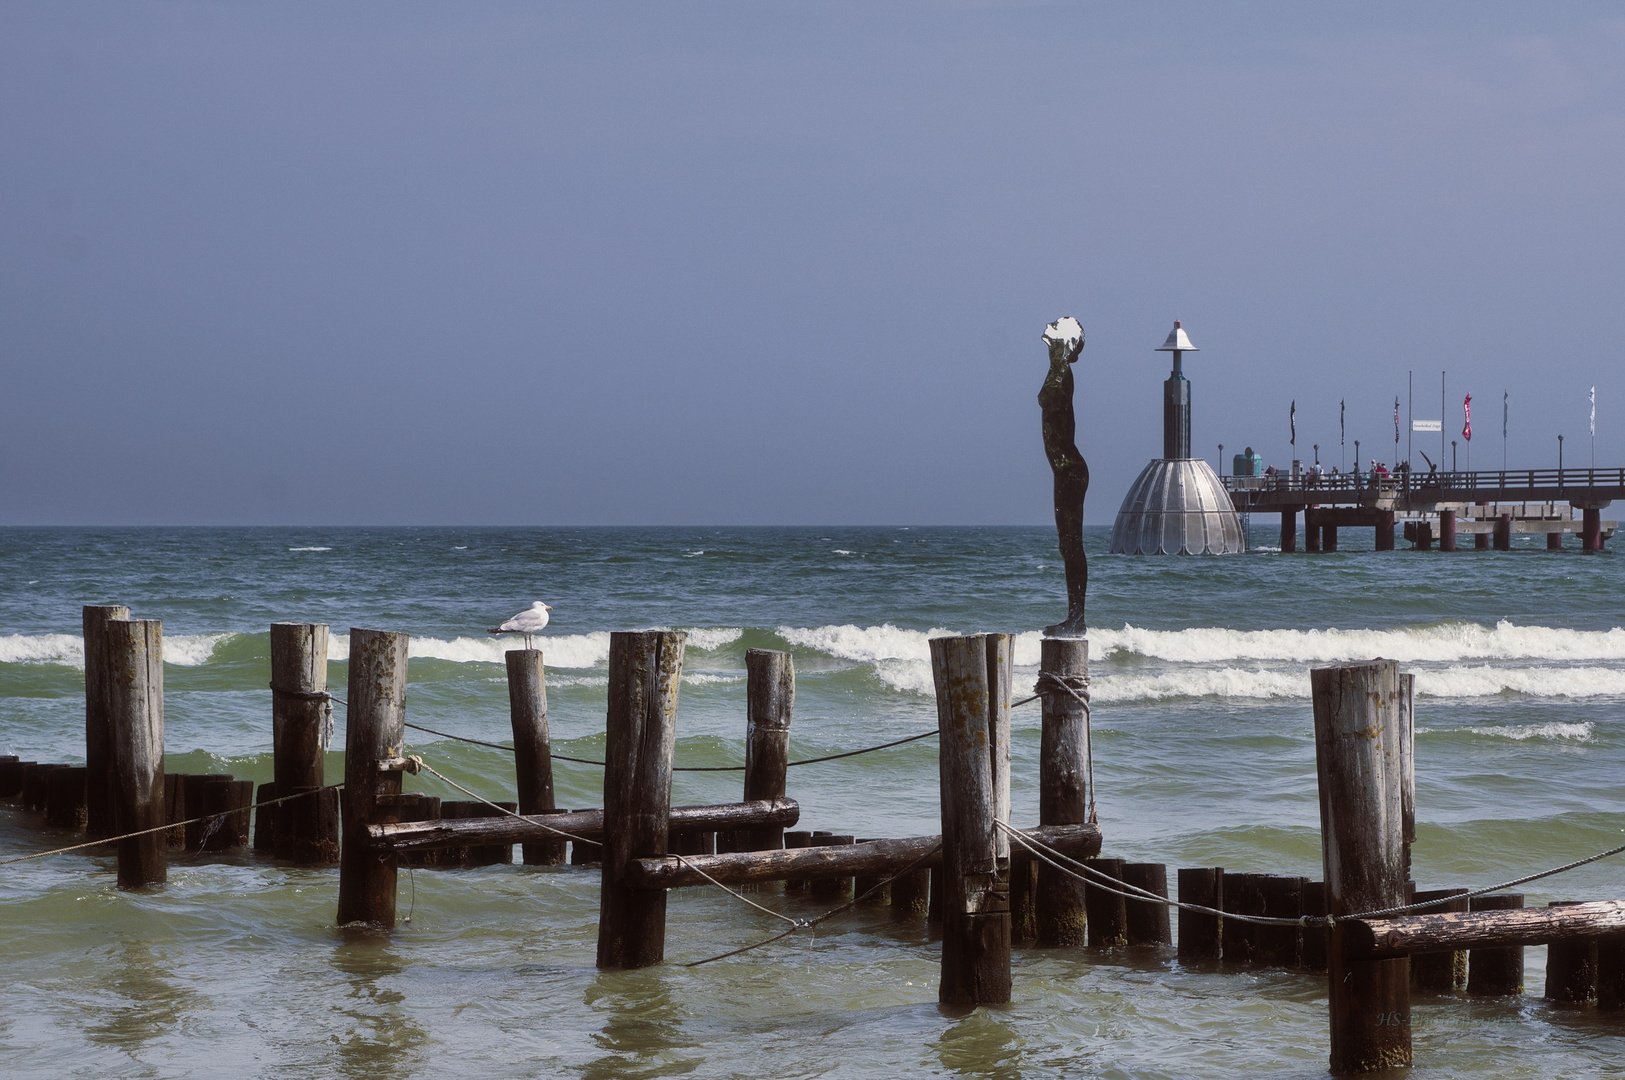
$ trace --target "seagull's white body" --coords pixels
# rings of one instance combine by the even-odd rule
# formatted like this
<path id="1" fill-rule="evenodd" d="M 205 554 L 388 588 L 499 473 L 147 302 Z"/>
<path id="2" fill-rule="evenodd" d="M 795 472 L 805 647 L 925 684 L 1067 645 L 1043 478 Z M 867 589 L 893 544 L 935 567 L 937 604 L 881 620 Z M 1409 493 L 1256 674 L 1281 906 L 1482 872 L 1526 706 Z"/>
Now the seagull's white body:
<path id="1" fill-rule="evenodd" d="M 497 633 L 519 633 L 525 635 L 527 648 L 531 648 L 531 636 L 545 629 L 549 622 L 550 606 L 540 601 L 536 601 L 528 609 L 517 614 L 503 623 L 492 632 Z"/>

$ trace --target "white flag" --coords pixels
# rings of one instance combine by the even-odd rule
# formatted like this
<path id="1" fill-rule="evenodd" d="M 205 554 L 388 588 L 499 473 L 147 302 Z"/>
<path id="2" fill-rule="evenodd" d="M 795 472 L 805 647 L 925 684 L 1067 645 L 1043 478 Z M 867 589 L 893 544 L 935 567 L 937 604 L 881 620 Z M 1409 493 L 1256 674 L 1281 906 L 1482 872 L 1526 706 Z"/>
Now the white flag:
<path id="1" fill-rule="evenodd" d="M 1595 386 L 1590 387 L 1590 433 L 1594 438 L 1595 432 Z"/>

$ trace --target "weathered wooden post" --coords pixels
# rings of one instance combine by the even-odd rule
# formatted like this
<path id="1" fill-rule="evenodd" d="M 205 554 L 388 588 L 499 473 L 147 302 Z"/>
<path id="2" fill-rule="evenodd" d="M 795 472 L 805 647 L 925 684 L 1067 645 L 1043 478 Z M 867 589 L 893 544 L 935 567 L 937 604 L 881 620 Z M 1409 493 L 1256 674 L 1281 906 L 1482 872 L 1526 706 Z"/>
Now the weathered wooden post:
<path id="1" fill-rule="evenodd" d="M 1405 897 L 1399 671 L 1395 661 L 1379 660 L 1317 669 L 1311 672 L 1327 908 L 1333 917 L 1403 905 Z M 1408 958 L 1353 960 L 1344 956 L 1342 927 L 1334 923 L 1328 955 L 1332 1073 L 1347 1074 L 1409 1065 L 1412 1061 Z"/>
<path id="2" fill-rule="evenodd" d="M 1550 1001 L 1572 1004 L 1583 1004 L 1595 996 L 1596 986 L 1597 940 L 1589 938 L 1552 941 L 1548 947 L 1547 973 L 1544 997 Z M 1572 906 L 1575 901 L 1552 901 L 1549 906 Z"/>
<path id="3" fill-rule="evenodd" d="M 676 732 L 676 713 L 686 634 L 677 630 L 612 633 L 604 783 L 605 807 L 597 965 L 601 968 L 641 968 L 662 962 L 664 954 L 666 891 L 634 889 L 625 880 L 626 863 L 635 858 L 667 854 L 671 778 Z"/>
<path id="4" fill-rule="evenodd" d="M 1405 876 L 1409 880 L 1411 869 L 1411 852 L 1417 836 L 1416 829 L 1415 764 L 1414 756 L 1415 738 L 1415 723 L 1414 700 L 1415 674 L 1402 672 L 1399 676 L 1400 690 L 1399 710 L 1400 738 L 1399 747 L 1401 775 L 1401 813 Z"/>
<path id="5" fill-rule="evenodd" d="M 1419 954 L 1411 957 L 1412 988 L 1433 993 L 1450 993 L 1467 984 L 1467 951 L 1453 950 L 1446 952 Z M 1418 908 L 1415 914 L 1464 913 L 1470 910 L 1470 902 L 1463 887 L 1433 890 L 1419 890 L 1413 895 L 1412 903 L 1429 903 L 1429 906 Z"/>
<path id="6" fill-rule="evenodd" d="M 278 856 L 303 865 L 327 865 L 339 860 L 338 817 L 333 811 L 337 793 L 321 791 L 325 784 L 325 755 L 331 706 L 327 696 L 327 666 L 329 627 L 325 624 L 277 623 L 270 626 L 274 791 L 279 797 L 305 792 L 302 796 L 261 811 L 274 830 L 273 849 Z"/>
<path id="7" fill-rule="evenodd" d="M 1220 916 L 1182 909 L 1178 913 L 1178 956 L 1182 962 L 1218 960 L 1220 956 L 1221 944 Z M 1180 868 L 1177 873 L 1178 897 L 1181 902 L 1223 911 L 1223 887 L 1224 873 L 1222 868 Z"/>
<path id="8" fill-rule="evenodd" d="M 540 650 L 509 650 L 505 653 L 512 731 L 514 739 L 519 812 L 528 816 L 556 810 L 550 746 L 550 735 L 543 654 Z M 522 847 L 524 865 L 560 865 L 566 860 L 566 840 L 525 842 Z"/>
<path id="9" fill-rule="evenodd" d="M 1503 947 L 1469 949 L 1467 992 L 1476 995 L 1515 995 L 1523 993 L 1524 975 L 1524 948 L 1520 945 Z M 1512 910 L 1524 908 L 1525 898 L 1521 893 L 1498 893 L 1473 897 L 1471 903 L 1471 911 Z"/>
<path id="10" fill-rule="evenodd" d="M 157 620 L 109 619 L 103 624 L 101 642 L 106 651 L 102 678 L 106 696 L 108 748 L 111 753 L 113 829 L 117 835 L 158 829 L 117 842 L 118 884 L 126 889 L 164 883 L 167 872 L 165 814 L 162 624 Z"/>
<path id="11" fill-rule="evenodd" d="M 1088 823 L 1089 792 L 1088 787 L 1089 728 L 1086 703 L 1052 685 L 1056 679 L 1086 695 L 1088 682 L 1088 640 L 1080 638 L 1046 638 L 1041 641 L 1041 729 L 1039 825 Z M 1086 902 L 1083 882 L 1039 860 L 1035 903 L 1036 943 L 1039 947 L 1082 946 L 1086 936 Z"/>
<path id="12" fill-rule="evenodd" d="M 931 648 L 939 718 L 944 901 L 940 1003 L 964 1006 L 1009 1002 L 1011 994 L 1010 916 L 1008 906 L 1009 839 L 993 822 L 1008 820 L 1010 636 L 995 634 L 931 639 Z"/>
<path id="13" fill-rule="evenodd" d="M 747 676 L 747 720 L 744 800 L 783 798 L 786 794 L 789 738 L 795 695 L 795 673 L 793 659 L 788 652 L 750 648 L 746 654 Z M 783 848 L 783 829 L 778 825 L 740 832 L 732 840 L 733 851 L 776 850 Z"/>
<path id="14" fill-rule="evenodd" d="M 126 605 L 107 605 L 82 607 L 82 626 L 85 666 L 86 782 L 87 835 L 92 839 L 114 835 L 112 755 L 108 726 L 106 623 L 112 620 L 129 620 L 131 611 Z"/>
<path id="15" fill-rule="evenodd" d="M 1127 919 L 1126 926 L 1128 944 L 1132 946 L 1172 944 L 1169 908 L 1164 904 L 1148 900 L 1126 900 Z M 1147 863 L 1129 863 L 1124 866 L 1124 882 L 1167 899 L 1168 894 L 1166 868 L 1165 864 Z"/>
<path id="16" fill-rule="evenodd" d="M 393 930 L 396 917 L 397 858 L 392 850 L 377 847 L 368 841 L 367 826 L 382 820 L 375 805 L 380 796 L 400 794 L 402 779 L 400 771 L 380 769 L 381 763 L 398 757 L 403 747 L 409 635 L 401 633 L 355 628 L 351 629 L 347 702 L 344 806 L 338 913 L 339 925 L 358 923 Z"/>

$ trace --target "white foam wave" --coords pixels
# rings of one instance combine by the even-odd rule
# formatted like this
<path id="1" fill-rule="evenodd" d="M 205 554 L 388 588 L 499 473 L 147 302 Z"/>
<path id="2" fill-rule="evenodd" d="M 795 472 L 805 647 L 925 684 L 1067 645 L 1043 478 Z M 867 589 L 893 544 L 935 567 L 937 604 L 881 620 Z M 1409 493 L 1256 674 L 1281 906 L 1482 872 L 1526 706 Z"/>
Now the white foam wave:
<path id="1" fill-rule="evenodd" d="M 302 546 L 300 547 L 290 547 L 286 550 L 290 552 L 325 552 L 333 549 L 329 546 Z"/>
<path id="2" fill-rule="evenodd" d="M 1091 655 L 1102 660 L 1120 652 L 1180 662 L 1209 662 L 1231 660 L 1288 660 L 1306 662 L 1338 662 L 1383 657 L 1406 662 L 1448 663 L 1475 660 L 1625 660 L 1625 628 L 1595 631 L 1517 625 L 1504 620 L 1491 627 L 1473 623 L 1453 623 L 1382 630 L 1267 630 L 1247 631 L 1218 628 L 1194 628 L 1176 631 L 1146 630 L 1127 625 L 1120 630 L 1091 630 Z"/>
<path id="3" fill-rule="evenodd" d="M 476 662 L 503 665 L 505 652 L 515 646 L 511 637 L 460 637 L 449 640 L 430 637 L 412 636 L 407 652 L 410 658 L 438 659 L 462 663 Z M 548 635 L 535 638 L 535 643 L 544 654 L 544 663 L 550 668 L 592 668 L 608 662 L 610 636 L 607 631 L 575 635 Z M 342 662 L 349 657 L 350 635 L 334 634 L 329 637 L 328 659 Z"/>
<path id="4" fill-rule="evenodd" d="M 1591 742 L 1594 738 L 1595 724 L 1587 722 L 1552 722 L 1537 724 L 1479 727 L 1430 728 L 1418 727 L 1418 734 L 1437 733 L 1466 733 L 1522 741 L 1530 739 L 1562 739 L 1580 742 Z"/>
<path id="5" fill-rule="evenodd" d="M 1109 703 L 1212 697 L 1232 699 L 1309 699 L 1311 686 L 1306 668 L 1290 668 L 1217 666 L 1186 668 L 1160 672 L 1096 674 L 1091 681 L 1091 697 L 1096 703 Z M 1458 699 L 1512 695 L 1537 698 L 1582 698 L 1625 696 L 1625 671 L 1603 668 L 1496 668 L 1485 665 L 1417 671 L 1417 695 L 1441 699 Z M 872 663 L 878 679 L 892 690 L 928 697 L 934 696 L 934 682 L 929 660 L 883 659 Z M 1027 695 L 1032 664 L 1016 674 L 1017 697 Z"/>
<path id="6" fill-rule="evenodd" d="M 13 634 L 0 637 L 0 663 L 54 664 L 82 669 L 84 665 L 84 648 L 82 638 L 76 635 L 54 634 L 31 635 Z M 164 659 L 167 664 L 178 666 L 199 666 L 208 663 L 220 642 L 236 635 L 226 633 L 190 635 L 181 634 L 165 636 L 163 643 Z"/>
<path id="7" fill-rule="evenodd" d="M 744 634 L 741 628 L 687 628 L 686 632 L 687 636 L 687 648 L 708 651 L 713 651 L 724 647 L 738 640 Z"/>
<path id="8" fill-rule="evenodd" d="M 746 675 L 733 675 L 703 672 L 687 672 L 682 677 L 682 681 L 687 684 L 694 685 L 722 685 L 742 683 L 746 681 Z"/>
<path id="9" fill-rule="evenodd" d="M 838 658 L 866 662 L 895 659 L 930 660 L 929 638 L 952 633 L 942 629 L 923 631 L 907 630 L 888 623 L 879 626 L 833 625 L 809 628 L 778 627 L 776 633 L 791 644 L 823 652 Z"/>

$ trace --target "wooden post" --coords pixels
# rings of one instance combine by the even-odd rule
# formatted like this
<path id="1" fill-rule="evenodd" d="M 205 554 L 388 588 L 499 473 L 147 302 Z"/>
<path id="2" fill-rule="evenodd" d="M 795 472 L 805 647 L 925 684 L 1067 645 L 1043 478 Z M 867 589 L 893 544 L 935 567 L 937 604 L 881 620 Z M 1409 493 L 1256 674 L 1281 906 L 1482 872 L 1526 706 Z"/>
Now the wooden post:
<path id="1" fill-rule="evenodd" d="M 46 823 L 51 826 L 72 829 L 83 828 L 86 824 L 86 785 L 88 769 L 82 767 L 70 767 L 53 771 L 48 778 Z"/>
<path id="2" fill-rule="evenodd" d="M 1321 549 L 1321 529 L 1316 512 L 1310 508 L 1305 508 L 1304 513 L 1305 553 L 1319 553 Z"/>
<path id="3" fill-rule="evenodd" d="M 1599 1011 L 1617 1011 L 1625 1008 L 1625 934 L 1612 934 L 1596 939 L 1596 1000 Z"/>
<path id="4" fill-rule="evenodd" d="M 1600 522 L 1600 508 L 1594 507 L 1584 507 L 1582 513 L 1582 551 L 1590 553 L 1598 552 L 1603 549 L 1603 545 Z"/>
<path id="5" fill-rule="evenodd" d="M 1128 944 L 1132 946 L 1156 946 L 1172 944 L 1169 910 L 1167 905 L 1148 900 L 1127 900 L 1126 927 Z M 1168 897 L 1166 870 L 1165 864 L 1145 863 L 1127 863 L 1123 870 L 1123 882 L 1152 892 L 1164 898 Z"/>
<path id="6" fill-rule="evenodd" d="M 1296 537 L 1297 507 L 1281 510 L 1280 553 L 1296 553 Z"/>
<path id="7" fill-rule="evenodd" d="M 1089 729 L 1085 705 L 1071 695 L 1045 685 L 1042 699 L 1039 810 L 1040 825 L 1086 823 L 1088 814 L 1087 765 L 1089 750 Z M 1086 939 L 1086 909 L 1083 883 L 1040 860 L 1035 901 L 1036 943 L 1039 947 L 1083 946 Z M 1088 640 L 1079 638 L 1046 638 L 1041 641 L 1041 671 L 1086 688 L 1088 676 Z"/>
<path id="8" fill-rule="evenodd" d="M 930 870 L 923 868 L 904 874 L 893 881 L 891 887 L 890 911 L 894 920 L 922 919 L 927 917 L 929 905 Z"/>
<path id="9" fill-rule="evenodd" d="M 1412 846 L 1417 838 L 1416 827 L 1415 765 L 1414 757 L 1415 735 L 1414 697 L 1415 677 L 1414 673 L 1400 673 L 1399 678 L 1400 693 L 1399 702 L 1399 741 L 1401 797 L 1401 817 L 1404 871 L 1408 881 L 1411 873 Z"/>
<path id="10" fill-rule="evenodd" d="M 676 734 L 676 714 L 686 635 L 679 631 L 613 632 L 610 645 L 605 780 L 605 819 L 597 964 L 602 969 L 647 967 L 664 960 L 666 891 L 634 889 L 623 880 L 626 863 L 634 858 L 667 854 L 672 763 Z"/>
<path id="11" fill-rule="evenodd" d="M 1551 942 L 1548 947 L 1546 981 L 1544 997 L 1549 1001 L 1572 1004 L 1584 1004 L 1596 994 L 1597 939 L 1576 938 Z M 1549 906 L 1571 906 L 1575 901 L 1554 901 Z"/>
<path id="12" fill-rule="evenodd" d="M 798 849 L 810 846 L 813 834 L 809 831 L 793 830 L 782 833 L 783 849 Z M 798 894 L 806 891 L 809 882 L 799 879 L 786 879 L 783 884 L 784 892 L 788 894 Z"/>
<path id="13" fill-rule="evenodd" d="M 186 846 L 187 827 L 176 823 L 187 820 L 185 792 L 188 775 L 165 773 L 165 788 L 166 822 L 172 826 L 166 833 L 167 847 L 184 850 Z"/>
<path id="14" fill-rule="evenodd" d="M 1009 886 L 1012 947 L 1032 947 L 1037 942 L 1037 925 L 1036 904 L 1039 870 L 1044 864 L 1036 858 L 1018 862 L 1013 859 L 1010 869 Z M 1013 849 L 1013 856 L 1019 852 Z"/>
<path id="15" fill-rule="evenodd" d="M 1404 904 L 1406 893 L 1403 843 L 1399 672 L 1395 661 L 1382 660 L 1316 669 L 1311 672 L 1327 908 L 1336 918 Z M 1412 1060 L 1408 959 L 1354 960 L 1344 957 L 1342 926 L 1333 925 L 1329 951 L 1331 1072 L 1345 1074 L 1408 1066 Z"/>
<path id="16" fill-rule="evenodd" d="M 1547 532 L 1547 550 L 1561 550 L 1563 545 L 1563 532 Z M 1475 541 L 1484 535 L 1479 533 L 1475 538 Z M 1487 543 L 1475 546 L 1484 547 L 1488 547 Z"/>
<path id="17" fill-rule="evenodd" d="M 786 794 L 789 735 L 795 696 L 795 675 L 793 659 L 788 652 L 750 648 L 746 654 L 747 676 L 747 719 L 744 800 L 784 798 Z M 732 841 L 733 851 L 777 850 L 783 847 L 783 827 L 771 826 L 740 832 Z"/>
<path id="18" fill-rule="evenodd" d="M 1127 900 L 1119 891 L 1108 891 L 1092 879 L 1085 887 L 1085 896 L 1088 943 L 1090 947 L 1108 947 L 1127 944 Z M 1097 858 L 1084 861 L 1086 866 L 1118 882 L 1123 880 L 1125 861 L 1119 858 Z"/>
<path id="19" fill-rule="evenodd" d="M 1225 874 L 1224 911 L 1242 915 L 1263 915 L 1265 910 L 1263 882 L 1266 875 L 1246 872 L 1233 872 Z M 1262 927 L 1258 924 L 1236 919 L 1224 919 L 1223 924 L 1223 957 L 1227 964 L 1256 963 L 1260 960 Z"/>
<path id="20" fill-rule="evenodd" d="M 1524 950 L 1522 946 L 1479 948 L 1469 950 L 1467 992 L 1476 995 L 1515 995 L 1523 993 L 1524 975 Z M 1499 893 L 1473 897 L 1471 903 L 1471 911 L 1506 910 L 1524 908 L 1524 895 L 1514 893 Z"/>
<path id="21" fill-rule="evenodd" d="M 596 842 L 584 841 L 571 841 L 570 858 L 570 865 L 589 865 L 601 863 L 602 859 L 602 845 Z"/>
<path id="22" fill-rule="evenodd" d="M 1009 685 L 1010 638 L 1004 634 L 935 638 L 930 641 L 939 719 L 943 871 L 943 937 L 939 1001 L 946 1005 L 969 1006 L 1009 1002 L 1011 994 L 1010 915 L 1008 905 L 1008 838 L 993 822 L 1008 819 Z"/>
<path id="23" fill-rule="evenodd" d="M 1326 523 L 1321 526 L 1322 538 L 1322 551 L 1329 553 L 1338 551 L 1337 540 L 1337 525 L 1330 523 Z"/>
<path id="24" fill-rule="evenodd" d="M 809 892 L 813 899 L 826 902 L 845 899 L 853 895 L 854 878 L 849 877 L 821 879 L 812 882 Z M 855 836 L 849 834 L 815 833 L 811 846 L 849 846 L 856 842 Z"/>
<path id="25" fill-rule="evenodd" d="M 550 735 L 543 654 L 540 650 L 509 650 L 505 653 L 512 731 L 514 740 L 519 813 L 539 814 L 556 809 L 550 747 Z M 565 840 L 526 842 L 522 848 L 524 865 L 560 865 L 566 860 Z"/>
<path id="26" fill-rule="evenodd" d="M 114 834 L 120 835 L 165 826 L 162 623 L 156 620 L 110 619 L 103 624 L 102 642 L 105 647 L 104 684 L 107 703 L 107 728 L 113 780 L 112 794 Z M 165 835 L 161 830 L 118 841 L 118 886 L 131 889 L 165 882 L 167 869 Z"/>
<path id="27" fill-rule="evenodd" d="M 186 776 L 186 802 L 189 819 L 214 815 L 203 820 L 192 821 L 186 827 L 186 847 L 188 851 L 221 850 L 227 847 L 226 815 L 230 809 L 232 776 L 228 774 L 191 774 Z"/>
<path id="28" fill-rule="evenodd" d="M 1328 966 L 1329 930 L 1323 925 L 1310 925 L 1303 928 L 1300 961 L 1304 970 L 1312 972 L 1325 972 Z M 1309 916 L 1323 916 L 1327 915 L 1325 884 L 1319 880 L 1305 883 L 1303 890 L 1303 914 Z"/>
<path id="29" fill-rule="evenodd" d="M 1262 881 L 1263 914 L 1268 917 L 1299 919 L 1303 914 L 1303 893 L 1309 879 L 1301 877 L 1266 875 Z M 1297 968 L 1302 954 L 1302 938 L 1300 926 L 1277 926 L 1260 926 L 1259 943 L 1259 959 L 1261 963 L 1286 968 Z"/>
<path id="30" fill-rule="evenodd" d="M 380 796 L 400 794 L 402 778 L 400 771 L 380 771 L 378 763 L 398 756 L 403 748 L 409 635 L 354 627 L 350 636 L 343 826 L 338 912 L 339 925 L 359 923 L 389 931 L 396 922 L 397 859 L 393 851 L 377 848 L 369 842 L 366 826 L 381 819 L 375 805 Z"/>
<path id="31" fill-rule="evenodd" d="M 1464 949 L 1444 952 L 1420 954 L 1411 957 L 1412 987 L 1417 990 L 1435 993 L 1451 993 L 1467 984 L 1467 953 Z M 1432 890 L 1420 890 L 1414 894 L 1413 903 L 1436 901 L 1429 906 L 1417 909 L 1417 914 L 1431 914 L 1469 911 L 1470 905 L 1464 887 Z"/>
<path id="32" fill-rule="evenodd" d="M 853 882 L 853 894 L 859 904 L 866 905 L 885 905 L 889 903 L 890 895 L 890 883 L 885 881 L 886 875 L 880 874 L 856 875 Z M 855 839 L 857 844 L 875 843 L 879 838 L 860 838 Z"/>
<path id="33" fill-rule="evenodd" d="M 1220 916 L 1182 909 L 1178 912 L 1178 955 L 1181 962 L 1210 961 L 1219 959 L 1221 944 Z M 1178 897 L 1181 902 L 1223 911 L 1223 868 L 1180 868 L 1177 873 Z"/>
<path id="34" fill-rule="evenodd" d="M 92 840 L 114 835 L 112 760 L 108 711 L 106 623 L 112 620 L 129 620 L 131 612 L 128 607 L 120 605 L 82 607 L 82 620 L 85 666 L 86 785 L 87 834 Z"/>
<path id="35" fill-rule="evenodd" d="M 339 851 L 336 816 L 327 811 L 329 800 L 314 792 L 325 785 L 325 755 L 331 706 L 326 696 L 329 628 L 326 624 L 276 623 L 270 627 L 274 783 L 278 792 L 288 796 L 307 789 L 313 793 L 275 805 L 263 816 L 273 820 L 274 851 L 280 857 L 302 865 L 329 865 L 338 861 Z"/>
<path id="36" fill-rule="evenodd" d="M 256 852 L 274 853 L 276 844 L 275 832 L 277 817 L 276 812 L 282 804 L 265 805 L 278 797 L 275 782 L 259 784 L 255 801 L 259 805 L 254 814 L 253 847 Z"/>

